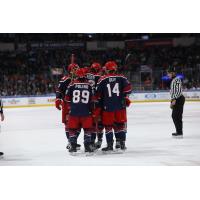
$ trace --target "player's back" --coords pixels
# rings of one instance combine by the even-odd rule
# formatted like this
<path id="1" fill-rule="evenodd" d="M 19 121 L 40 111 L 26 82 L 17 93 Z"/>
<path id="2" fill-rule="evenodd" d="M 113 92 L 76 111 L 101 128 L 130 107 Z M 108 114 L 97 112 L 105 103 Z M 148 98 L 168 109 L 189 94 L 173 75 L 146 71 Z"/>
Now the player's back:
<path id="1" fill-rule="evenodd" d="M 91 113 L 91 103 L 93 94 L 92 92 L 92 88 L 87 80 L 83 81 L 74 80 L 71 84 L 70 84 L 66 93 L 66 98 L 69 103 L 70 101 L 70 115 L 75 116 L 89 116 Z"/>
<path id="2" fill-rule="evenodd" d="M 100 99 L 101 97 L 103 109 L 107 111 L 113 111 L 120 110 L 125 108 L 125 104 L 124 97 L 131 92 L 131 86 L 129 82 L 125 76 L 118 74 L 110 74 L 103 76 L 99 81 L 97 85 L 97 95 Z"/>

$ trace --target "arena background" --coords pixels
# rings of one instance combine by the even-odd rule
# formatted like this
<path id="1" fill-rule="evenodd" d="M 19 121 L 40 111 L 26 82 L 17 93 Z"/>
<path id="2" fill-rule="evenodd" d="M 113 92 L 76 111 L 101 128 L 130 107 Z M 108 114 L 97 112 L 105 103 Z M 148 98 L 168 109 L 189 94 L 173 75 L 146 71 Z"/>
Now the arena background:
<path id="1" fill-rule="evenodd" d="M 81 67 L 90 66 L 92 62 L 100 62 L 103 66 L 106 61 L 111 60 L 115 60 L 118 64 L 120 72 L 126 75 L 131 82 L 133 87 L 133 93 L 129 96 L 133 102 L 142 102 L 169 101 L 170 97 L 168 91 L 170 82 L 166 75 L 166 70 L 169 65 L 175 65 L 178 71 L 178 74 L 183 80 L 184 93 L 188 101 L 200 101 L 200 34 L 180 34 L 176 33 L 172 34 L 146 33 L 113 33 L 97 34 L 93 33 L 43 34 L 17 34 L 13 33 L 9 34 L 3 33 L 0 36 L 0 68 L 1 72 L 0 77 L 0 96 L 2 96 L 5 107 L 15 107 L 52 106 L 54 103 L 56 87 L 60 78 L 67 73 L 67 67 L 70 63 L 73 54 L 76 63 Z"/>

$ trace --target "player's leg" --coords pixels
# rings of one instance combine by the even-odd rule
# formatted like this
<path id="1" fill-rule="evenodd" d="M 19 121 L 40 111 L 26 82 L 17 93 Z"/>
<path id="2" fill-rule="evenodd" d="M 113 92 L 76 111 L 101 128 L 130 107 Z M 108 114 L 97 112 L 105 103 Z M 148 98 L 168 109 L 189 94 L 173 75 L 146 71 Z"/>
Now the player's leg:
<path id="1" fill-rule="evenodd" d="M 79 121 L 79 117 L 69 116 L 68 126 L 69 130 L 69 141 L 71 145 L 71 149 L 70 147 L 69 152 L 71 152 L 72 153 L 77 151 L 77 129 L 78 131 L 80 127 L 79 123 L 80 125 Z"/>
<path id="2" fill-rule="evenodd" d="M 72 148 L 71 147 L 71 145 L 69 139 L 69 135 L 68 120 L 69 116 L 67 112 L 66 104 L 63 102 L 62 105 L 62 123 L 64 124 L 65 128 L 65 134 L 68 141 L 68 143 L 66 147 L 68 149 Z"/>
<path id="3" fill-rule="evenodd" d="M 102 147 L 102 151 L 106 152 L 107 151 L 112 151 L 113 149 L 113 132 L 114 118 L 114 114 L 113 112 L 109 112 L 103 111 L 102 118 L 103 125 L 105 126 L 105 133 L 107 145 L 107 147 L 103 148 Z"/>
<path id="4" fill-rule="evenodd" d="M 93 121 L 93 123 L 91 131 L 91 143 L 94 148 L 95 148 L 95 142 L 97 134 L 96 125 Z"/>
<path id="5" fill-rule="evenodd" d="M 68 141 L 68 143 L 66 147 L 68 149 L 72 148 L 71 147 L 71 145 L 69 139 L 69 132 L 68 123 L 69 122 L 65 123 L 65 131 L 66 137 Z"/>
<path id="6" fill-rule="evenodd" d="M 0 152 L 0 156 L 3 156 L 5 154 L 2 152 Z"/>
<path id="7" fill-rule="evenodd" d="M 115 147 L 116 149 L 120 149 L 125 150 L 126 148 L 125 144 L 126 138 L 126 132 L 125 123 L 115 123 L 114 130 L 115 137 L 116 139 L 116 143 Z"/>
<path id="8" fill-rule="evenodd" d="M 97 149 L 101 148 L 102 143 L 103 139 L 103 134 L 104 126 L 102 122 L 103 121 L 99 121 L 98 123 L 97 134 L 97 142 L 95 144 L 95 148 Z"/>
<path id="9" fill-rule="evenodd" d="M 69 139 L 71 147 L 69 148 L 69 152 L 72 153 L 73 152 L 77 152 L 76 145 L 77 147 L 77 140 L 76 133 L 77 129 L 69 129 Z"/>
<path id="10" fill-rule="evenodd" d="M 65 124 L 65 130 L 66 136 L 68 140 L 68 144 L 67 144 L 66 148 L 69 149 L 71 148 L 71 144 L 69 138 L 69 131 L 68 124 Z M 81 131 L 81 129 L 79 129 L 76 131 L 76 136 L 78 141 L 78 136 L 77 135 L 79 135 Z M 81 145 L 77 143 L 76 148 L 78 151 L 79 149 L 80 151 Z"/>
<path id="11" fill-rule="evenodd" d="M 81 132 L 81 128 L 79 129 L 78 129 L 76 133 L 77 139 L 78 141 L 78 138 Z M 77 150 L 80 150 L 81 146 L 81 145 L 77 143 Z"/>
<path id="12" fill-rule="evenodd" d="M 125 109 L 117 111 L 115 113 L 115 123 L 114 130 L 116 141 L 116 147 L 115 145 L 116 149 L 122 148 L 120 149 L 124 150 L 126 149 L 125 143 L 126 141 L 126 135 L 127 131 L 126 124 L 127 120 L 126 111 Z"/>
<path id="13" fill-rule="evenodd" d="M 84 130 L 84 142 L 85 152 L 88 153 L 92 153 L 94 150 L 92 145 L 91 134 L 93 130 L 93 120 L 91 116 L 86 116 L 88 117 L 81 117 L 81 125 Z"/>
<path id="14" fill-rule="evenodd" d="M 77 136 L 77 140 L 81 132 L 81 129 L 80 129 L 76 131 L 78 132 L 76 134 Z"/>

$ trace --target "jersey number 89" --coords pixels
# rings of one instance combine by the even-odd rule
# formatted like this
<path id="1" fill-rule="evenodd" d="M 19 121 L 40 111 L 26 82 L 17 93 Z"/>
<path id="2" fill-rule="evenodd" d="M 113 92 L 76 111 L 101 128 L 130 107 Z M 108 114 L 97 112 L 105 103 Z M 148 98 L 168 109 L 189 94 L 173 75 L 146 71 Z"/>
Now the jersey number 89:
<path id="1" fill-rule="evenodd" d="M 82 91 L 78 90 L 74 90 L 73 93 L 73 103 L 80 103 L 81 102 L 87 104 L 89 101 L 89 91 L 85 90 Z"/>

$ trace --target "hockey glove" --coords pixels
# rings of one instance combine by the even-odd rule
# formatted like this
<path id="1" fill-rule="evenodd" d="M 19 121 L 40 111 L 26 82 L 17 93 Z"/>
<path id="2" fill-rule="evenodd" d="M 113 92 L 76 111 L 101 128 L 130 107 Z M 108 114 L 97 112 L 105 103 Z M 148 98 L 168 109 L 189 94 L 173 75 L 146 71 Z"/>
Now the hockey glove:
<path id="1" fill-rule="evenodd" d="M 62 106 L 62 100 L 60 99 L 56 99 L 55 102 L 55 107 L 59 110 L 61 110 Z"/>
<path id="2" fill-rule="evenodd" d="M 127 97 L 125 97 L 126 108 L 127 107 L 129 107 L 131 103 L 131 100 Z"/>

